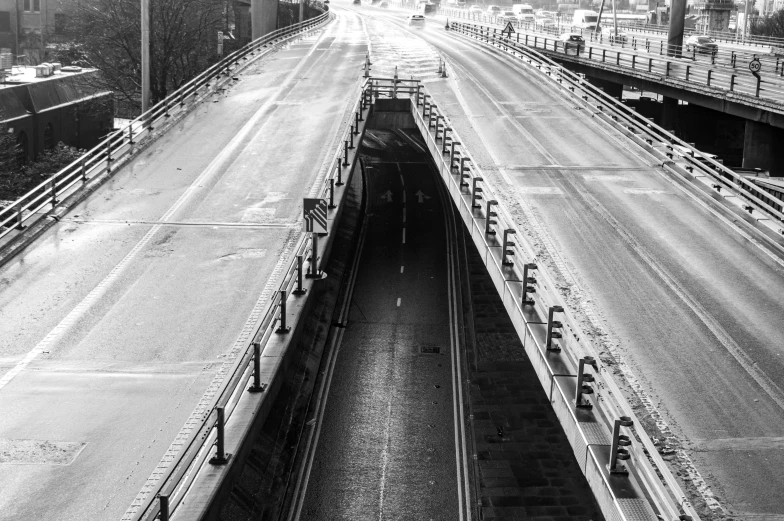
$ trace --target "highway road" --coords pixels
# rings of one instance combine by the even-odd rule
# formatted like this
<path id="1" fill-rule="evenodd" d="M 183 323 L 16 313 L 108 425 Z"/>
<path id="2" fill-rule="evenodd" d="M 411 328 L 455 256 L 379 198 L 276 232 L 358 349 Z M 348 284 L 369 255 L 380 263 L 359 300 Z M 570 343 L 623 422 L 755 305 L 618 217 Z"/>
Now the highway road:
<path id="1" fill-rule="evenodd" d="M 437 180 L 423 154 L 406 153 L 405 147 L 395 147 L 393 134 L 390 148 L 375 155 L 367 164 L 367 226 L 347 322 L 329 379 L 328 396 L 303 500 L 296 520 L 348 519 L 426 519 L 450 521 L 465 518 L 464 476 L 464 442 L 456 428 L 463 418 L 461 395 L 453 386 L 460 365 L 451 362 L 461 347 L 453 333 L 457 326 L 448 264 L 444 210 L 437 194 Z"/>
<path id="2" fill-rule="evenodd" d="M 404 20 L 405 12 L 362 6 L 370 36 L 400 41 L 406 34 L 429 43 L 427 53 L 445 56 L 451 78 L 426 84 L 436 103 L 449 117 L 485 174 L 507 193 L 503 201 L 540 252 L 540 259 L 558 273 L 565 296 L 582 318 L 605 362 L 614 364 L 651 435 L 661 440 L 662 450 L 680 476 L 690 482 L 694 502 L 704 508 L 706 519 L 730 514 L 742 519 L 784 517 L 784 502 L 780 501 L 784 416 L 784 347 L 782 258 L 764 250 L 677 185 L 615 132 L 603 129 L 554 92 L 555 87 L 519 63 L 445 31 L 437 21 L 424 30 L 409 30 Z M 382 59 L 396 61 L 405 77 L 407 71 L 404 56 L 387 53 Z"/>
<path id="3" fill-rule="evenodd" d="M 279 267 L 289 260 L 291 245 L 300 232 L 301 200 L 319 189 L 341 125 L 347 125 L 367 44 L 356 18 L 343 17 L 325 30 L 294 42 L 246 70 L 231 87 L 197 108 L 17 257 L 0 269 L 0 520 L 119 520 L 160 463 L 169 459 L 189 417 L 199 415 L 201 404 L 218 386 L 238 347 L 246 344 L 253 325 L 276 286 Z"/>

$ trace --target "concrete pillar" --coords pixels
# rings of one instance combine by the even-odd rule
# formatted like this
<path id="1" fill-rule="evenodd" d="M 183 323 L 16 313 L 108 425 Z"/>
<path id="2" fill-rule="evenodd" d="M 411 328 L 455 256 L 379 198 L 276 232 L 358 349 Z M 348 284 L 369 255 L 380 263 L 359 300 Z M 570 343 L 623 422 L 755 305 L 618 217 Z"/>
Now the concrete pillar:
<path id="1" fill-rule="evenodd" d="M 784 141 L 784 130 L 765 124 L 747 120 L 745 126 L 743 158 L 742 168 L 758 168 L 769 171 L 771 176 L 784 176 Z"/>
<path id="2" fill-rule="evenodd" d="M 273 31 L 277 28 L 278 5 L 278 0 L 251 0 L 250 12 L 252 28 L 252 39 L 255 40 Z"/>
<path id="3" fill-rule="evenodd" d="M 680 56 L 683 43 L 684 26 L 687 0 L 671 0 L 668 36 L 668 56 Z"/>
<path id="4" fill-rule="evenodd" d="M 662 114 L 660 126 L 667 130 L 671 131 L 677 129 L 678 113 L 678 99 L 663 96 L 662 101 Z"/>

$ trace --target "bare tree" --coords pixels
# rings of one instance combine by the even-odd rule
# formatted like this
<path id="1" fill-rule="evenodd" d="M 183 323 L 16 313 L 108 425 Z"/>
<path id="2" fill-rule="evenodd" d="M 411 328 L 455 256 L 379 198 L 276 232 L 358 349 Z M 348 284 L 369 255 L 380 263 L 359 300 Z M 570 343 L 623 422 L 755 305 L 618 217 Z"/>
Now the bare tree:
<path id="1" fill-rule="evenodd" d="M 151 21 L 150 26 L 151 58 L 150 62 L 151 98 L 154 104 L 217 60 L 217 31 L 224 30 L 226 3 L 220 0 L 150 0 Z M 139 0 L 81 0 L 70 17 L 70 33 L 74 35 L 73 46 L 89 65 L 102 71 L 99 88 L 114 91 L 120 104 L 139 107 L 141 103 L 141 20 Z"/>
<path id="2" fill-rule="evenodd" d="M 751 34 L 758 35 L 775 37 L 784 38 L 784 9 L 772 13 L 770 16 L 757 18 L 751 25 Z"/>

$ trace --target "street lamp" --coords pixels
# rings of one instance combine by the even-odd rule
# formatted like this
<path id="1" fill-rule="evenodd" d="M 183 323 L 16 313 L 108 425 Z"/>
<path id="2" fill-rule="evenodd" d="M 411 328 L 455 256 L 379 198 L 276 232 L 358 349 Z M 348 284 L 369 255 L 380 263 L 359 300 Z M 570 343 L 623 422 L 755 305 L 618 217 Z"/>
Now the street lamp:
<path id="1" fill-rule="evenodd" d="M 150 99 L 150 18 L 149 0 L 141 0 L 141 66 L 142 102 L 142 113 L 144 113 L 149 109 Z"/>

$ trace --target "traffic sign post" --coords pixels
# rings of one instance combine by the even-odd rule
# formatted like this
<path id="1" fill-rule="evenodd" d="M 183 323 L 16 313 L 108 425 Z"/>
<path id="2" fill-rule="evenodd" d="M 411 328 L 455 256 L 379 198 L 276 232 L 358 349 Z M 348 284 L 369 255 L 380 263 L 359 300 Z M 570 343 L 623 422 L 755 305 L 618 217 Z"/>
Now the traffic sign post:
<path id="1" fill-rule="evenodd" d="M 749 63 L 748 66 L 750 71 L 755 74 L 759 73 L 761 69 L 761 63 L 759 59 L 755 56 Z"/>
<path id="2" fill-rule="evenodd" d="M 510 35 L 516 32 L 511 22 L 508 21 L 506 25 L 502 31 L 501 32 L 502 35 L 506 34 L 508 38 L 512 36 Z"/>
<path id="3" fill-rule="evenodd" d="M 306 232 L 312 232 L 312 246 L 310 272 L 305 277 L 317 279 L 323 278 L 323 274 L 318 271 L 318 242 L 319 234 L 327 234 L 327 213 L 328 207 L 326 199 L 317 199 L 305 198 L 303 201 L 303 210 Z"/>

